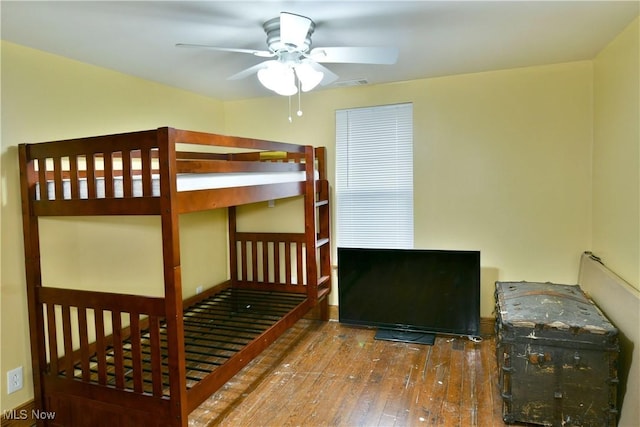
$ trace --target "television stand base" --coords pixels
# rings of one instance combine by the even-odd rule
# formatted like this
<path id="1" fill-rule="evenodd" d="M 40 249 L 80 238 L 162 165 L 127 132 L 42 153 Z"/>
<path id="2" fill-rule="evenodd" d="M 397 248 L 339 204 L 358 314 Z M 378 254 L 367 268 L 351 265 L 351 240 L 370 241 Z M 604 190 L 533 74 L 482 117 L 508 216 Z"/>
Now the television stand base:
<path id="1" fill-rule="evenodd" d="M 384 340 L 389 341 L 413 343 L 417 344 L 432 345 L 434 344 L 436 335 L 431 333 L 386 329 L 378 329 L 375 336 L 375 340 Z"/>

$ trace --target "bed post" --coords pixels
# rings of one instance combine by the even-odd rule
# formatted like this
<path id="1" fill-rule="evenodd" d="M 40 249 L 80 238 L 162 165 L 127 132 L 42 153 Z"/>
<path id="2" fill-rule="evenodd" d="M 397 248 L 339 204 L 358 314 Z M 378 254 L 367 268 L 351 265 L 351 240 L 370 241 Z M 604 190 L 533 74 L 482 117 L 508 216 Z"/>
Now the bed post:
<path id="1" fill-rule="evenodd" d="M 159 150 L 160 174 L 161 213 L 165 294 L 165 304 L 167 332 L 168 361 L 172 420 L 168 420 L 168 425 L 186 427 L 188 423 L 188 407 L 186 397 L 186 371 L 181 276 L 179 230 L 179 219 L 176 198 L 177 191 L 175 177 L 176 153 L 174 129 L 168 128 L 158 129 L 157 139 Z"/>
<path id="2" fill-rule="evenodd" d="M 34 407 L 38 410 L 45 410 L 43 398 L 44 392 L 42 385 L 41 372 L 46 365 L 46 358 L 44 344 L 44 325 L 43 312 L 37 304 L 37 290 L 42 287 L 41 264 L 40 252 L 38 219 L 33 212 L 32 202 L 35 198 L 35 177 L 36 173 L 33 160 L 28 159 L 27 144 L 20 144 L 19 153 L 23 227 L 27 299 L 28 303 L 32 370 L 34 387 Z M 43 421 L 38 421 L 36 425 L 43 425 Z"/>

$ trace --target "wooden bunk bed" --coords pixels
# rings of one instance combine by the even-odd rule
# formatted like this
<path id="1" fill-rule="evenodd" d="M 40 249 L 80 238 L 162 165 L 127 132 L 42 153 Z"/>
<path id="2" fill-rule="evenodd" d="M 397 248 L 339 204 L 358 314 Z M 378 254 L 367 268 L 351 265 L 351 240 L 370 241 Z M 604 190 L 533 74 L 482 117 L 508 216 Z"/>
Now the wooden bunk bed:
<path id="1" fill-rule="evenodd" d="M 56 413 L 48 425 L 186 426 L 191 412 L 294 323 L 316 306 L 322 318 L 327 320 L 327 295 L 330 291 L 329 197 L 324 148 L 218 135 L 167 128 L 154 130 L 33 144 L 20 144 L 19 151 L 27 290 L 36 409 Z M 39 216 L 156 215 L 161 217 L 164 289 L 163 297 L 117 294 L 104 290 L 78 290 L 43 286 L 40 255 Z M 230 279 L 184 301 L 182 297 L 179 214 L 228 207 Z M 304 233 L 240 232 L 236 230 L 236 205 L 304 195 Z M 215 184 L 217 178 L 257 176 L 257 182 Z"/>

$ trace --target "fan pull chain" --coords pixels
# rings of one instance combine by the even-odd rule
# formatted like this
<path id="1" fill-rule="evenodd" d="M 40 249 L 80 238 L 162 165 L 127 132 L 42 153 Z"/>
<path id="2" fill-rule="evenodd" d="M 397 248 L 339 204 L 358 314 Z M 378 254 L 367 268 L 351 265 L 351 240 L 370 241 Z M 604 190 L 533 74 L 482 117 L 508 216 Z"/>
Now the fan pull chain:
<path id="1" fill-rule="evenodd" d="M 288 99 L 289 108 L 288 109 L 288 120 L 291 124 L 292 123 L 291 110 L 291 96 L 289 96 Z"/>
<path id="2" fill-rule="evenodd" d="M 298 80 L 298 107 L 297 116 L 300 117 L 304 114 L 303 113 L 301 109 L 301 83 L 299 79 Z"/>

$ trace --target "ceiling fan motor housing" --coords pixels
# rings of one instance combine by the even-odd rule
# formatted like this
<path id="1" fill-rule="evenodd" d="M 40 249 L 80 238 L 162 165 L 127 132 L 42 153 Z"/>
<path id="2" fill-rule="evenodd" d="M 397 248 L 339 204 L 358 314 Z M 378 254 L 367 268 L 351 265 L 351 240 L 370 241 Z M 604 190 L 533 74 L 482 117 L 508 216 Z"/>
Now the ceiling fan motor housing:
<path id="1" fill-rule="evenodd" d="M 281 40 L 281 17 L 277 17 L 267 21 L 263 24 L 263 28 L 267 36 L 267 40 L 266 41 L 270 51 L 277 53 L 294 52 L 302 54 L 309 51 L 311 44 L 311 35 L 313 34 L 315 27 L 315 23 L 311 20 L 305 17 L 309 21 L 309 25 L 307 33 L 302 44 L 298 45 Z"/>

